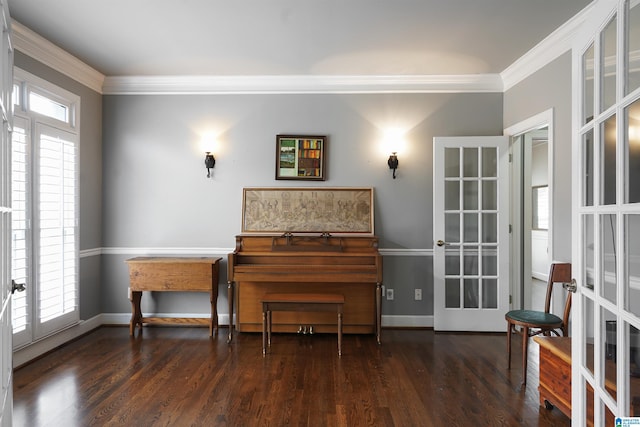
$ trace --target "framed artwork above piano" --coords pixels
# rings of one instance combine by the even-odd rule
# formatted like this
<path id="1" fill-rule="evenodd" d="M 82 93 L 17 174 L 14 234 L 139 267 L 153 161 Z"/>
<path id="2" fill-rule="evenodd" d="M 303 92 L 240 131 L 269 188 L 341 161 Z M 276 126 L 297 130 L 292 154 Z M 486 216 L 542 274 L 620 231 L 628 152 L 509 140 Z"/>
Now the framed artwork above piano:
<path id="1" fill-rule="evenodd" d="M 311 188 L 284 187 L 280 188 L 243 188 L 242 233 L 323 233 L 374 234 L 374 215 L 373 188 L 333 187 Z"/>

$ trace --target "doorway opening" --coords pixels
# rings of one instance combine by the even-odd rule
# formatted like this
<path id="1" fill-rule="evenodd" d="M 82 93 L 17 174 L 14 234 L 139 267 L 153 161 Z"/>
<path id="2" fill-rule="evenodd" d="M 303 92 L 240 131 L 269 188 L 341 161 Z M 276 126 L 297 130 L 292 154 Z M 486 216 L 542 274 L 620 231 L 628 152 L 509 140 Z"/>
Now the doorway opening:
<path id="1" fill-rule="evenodd" d="M 511 185 L 510 193 L 511 227 L 511 267 L 510 276 L 512 280 L 511 295 L 512 307 L 543 311 L 549 268 L 553 258 L 552 247 L 553 143 L 552 119 L 554 111 L 550 110 L 505 130 L 505 134 L 510 135 L 510 149 L 511 161 L 510 165 Z"/>
<path id="2" fill-rule="evenodd" d="M 549 252 L 549 226 L 548 131 L 548 126 L 530 131 L 516 137 L 512 140 L 513 158 L 519 157 L 517 162 L 519 173 L 514 175 L 513 185 L 519 187 L 518 197 L 513 199 L 512 203 L 517 204 L 518 216 L 517 227 L 513 227 L 513 233 L 518 235 L 520 260 L 519 264 L 518 281 L 513 283 L 521 283 L 520 301 L 519 305 L 525 309 L 543 311 L 545 297 L 547 277 L 550 265 Z"/>

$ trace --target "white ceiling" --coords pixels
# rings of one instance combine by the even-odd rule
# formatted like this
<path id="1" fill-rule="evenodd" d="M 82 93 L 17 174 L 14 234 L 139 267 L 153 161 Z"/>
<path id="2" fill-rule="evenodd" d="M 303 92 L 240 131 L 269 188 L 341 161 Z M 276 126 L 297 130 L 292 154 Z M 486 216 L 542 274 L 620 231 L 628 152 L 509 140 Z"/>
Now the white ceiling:
<path id="1" fill-rule="evenodd" d="M 500 73 L 592 1 L 590 0 L 110 0 L 8 0 L 12 18 L 67 51 L 106 76 L 166 76 L 189 75 L 230 76 L 305 76 L 323 75 L 362 76 L 450 75 Z"/>

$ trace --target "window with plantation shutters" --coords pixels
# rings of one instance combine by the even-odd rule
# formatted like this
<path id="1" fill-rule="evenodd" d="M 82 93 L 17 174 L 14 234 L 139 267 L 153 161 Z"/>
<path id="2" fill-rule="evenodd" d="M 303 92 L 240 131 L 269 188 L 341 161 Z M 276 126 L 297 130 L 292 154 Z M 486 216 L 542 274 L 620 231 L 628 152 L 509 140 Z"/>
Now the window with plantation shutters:
<path id="1" fill-rule="evenodd" d="M 36 266 L 38 289 L 36 304 L 38 320 L 37 328 L 51 333 L 51 329 L 44 324 L 77 311 L 77 259 L 78 255 L 76 221 L 76 178 L 77 148 L 72 134 L 39 123 L 36 127 L 36 143 L 35 192 L 36 206 L 34 210 L 35 238 L 34 255 L 37 262 Z"/>
<path id="2" fill-rule="evenodd" d="M 79 272 L 78 200 L 79 190 L 78 97 L 25 72 L 16 69 L 14 92 L 14 107 L 16 119 L 14 126 L 12 171 L 13 237 L 12 248 L 14 281 L 26 283 L 27 291 L 14 300 L 13 316 L 14 348 L 18 348 L 78 322 Z"/>

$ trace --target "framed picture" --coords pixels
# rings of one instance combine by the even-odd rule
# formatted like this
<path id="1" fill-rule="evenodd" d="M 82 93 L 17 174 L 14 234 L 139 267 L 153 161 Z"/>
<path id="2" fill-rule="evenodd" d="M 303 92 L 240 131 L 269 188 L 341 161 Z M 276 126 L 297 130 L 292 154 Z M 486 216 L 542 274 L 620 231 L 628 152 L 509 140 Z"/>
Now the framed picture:
<path id="1" fill-rule="evenodd" d="M 374 211 L 373 188 L 342 187 L 332 188 L 315 188 L 284 187 L 280 188 L 243 188 L 242 233 L 280 233 L 284 232 L 299 233 L 349 233 L 374 234 Z"/>
<path id="2" fill-rule="evenodd" d="M 277 135 L 276 142 L 276 180 L 308 180 L 325 181 L 325 158 L 326 136 L 308 136 L 286 135 Z"/>

